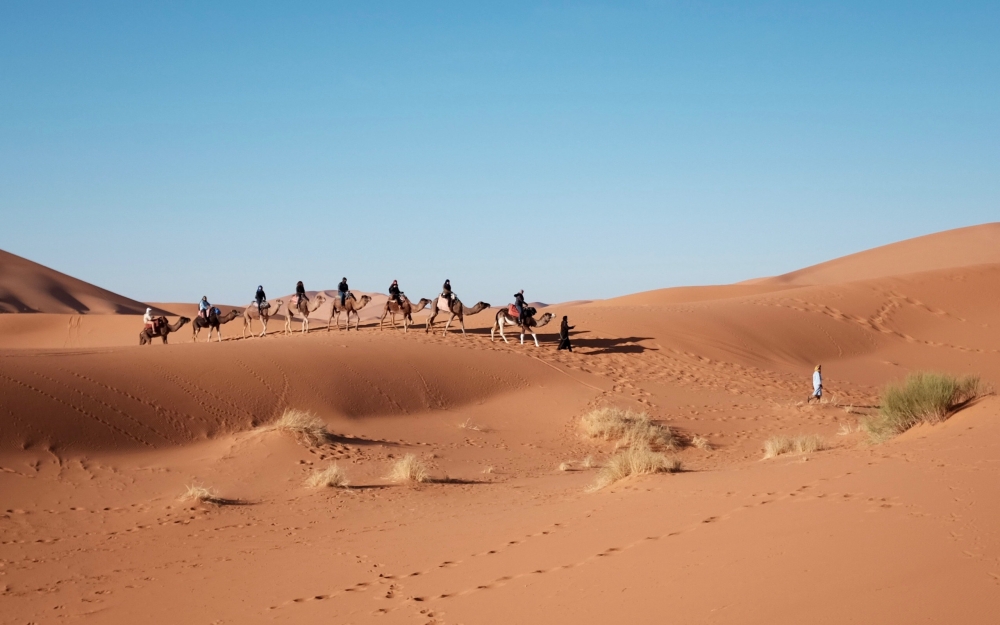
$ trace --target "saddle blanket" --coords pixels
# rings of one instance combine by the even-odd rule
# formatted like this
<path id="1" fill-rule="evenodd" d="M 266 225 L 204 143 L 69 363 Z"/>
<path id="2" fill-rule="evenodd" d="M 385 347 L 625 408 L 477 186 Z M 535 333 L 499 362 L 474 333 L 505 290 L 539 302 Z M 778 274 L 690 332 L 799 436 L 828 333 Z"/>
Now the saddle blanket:
<path id="1" fill-rule="evenodd" d="M 515 318 L 515 319 L 519 317 L 519 314 L 515 305 L 513 304 L 509 304 L 508 311 L 509 316 Z"/>
<path id="2" fill-rule="evenodd" d="M 444 312 L 450 312 L 450 309 L 448 299 L 440 296 L 437 302 L 437 307 L 439 311 Z"/>

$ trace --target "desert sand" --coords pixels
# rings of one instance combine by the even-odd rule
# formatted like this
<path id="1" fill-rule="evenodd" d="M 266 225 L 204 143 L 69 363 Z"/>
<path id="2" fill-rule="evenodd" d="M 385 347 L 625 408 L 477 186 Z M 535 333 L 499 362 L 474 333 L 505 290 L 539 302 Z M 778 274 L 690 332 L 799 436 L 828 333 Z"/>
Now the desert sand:
<path id="1" fill-rule="evenodd" d="M 376 296 L 363 313 L 361 331 L 327 330 L 328 307 L 314 314 L 309 334 L 283 332 L 283 317 L 271 321 L 267 338 L 239 339 L 242 319 L 226 324 L 222 343 L 193 343 L 190 327 L 144 348 L 136 344 L 142 304 L 7 254 L 0 256 L 1 307 L 0 332 L 0 623 L 407 623 L 432 624 L 591 623 L 996 623 L 1000 602 L 1000 398 L 984 396 L 939 425 L 921 426 L 883 444 L 871 444 L 856 426 L 876 410 L 881 386 L 917 370 L 979 375 L 988 385 L 1000 381 L 1000 224 L 988 224 L 897 243 L 780 276 L 733 285 L 663 289 L 618 298 L 547 306 L 557 320 L 540 330 L 541 346 L 489 340 L 495 308 L 466 318 L 468 333 L 424 333 L 422 312 L 409 332 L 376 329 L 386 296 Z M 709 446 L 680 445 L 681 472 L 626 479 L 598 491 L 589 489 L 615 445 L 582 437 L 579 417 L 598 405 L 644 410 L 683 440 L 706 439 Z M 268 427 L 290 408 L 314 413 L 331 434 L 321 443 Z M 821 436 L 826 450 L 762 460 L 763 441 L 780 434 Z M 409 486 L 385 480 L 393 463 L 409 453 L 427 463 L 432 481 Z M 350 488 L 310 487 L 307 479 L 334 461 L 345 471 Z M 827 394 L 822 403 L 806 404 L 813 365 L 823 364 Z M 575 352 L 555 351 L 560 316 L 575 324 Z M 189 485 L 211 489 L 216 501 L 180 501 Z M 158 303 L 170 316 L 194 314 L 188 305 Z"/>

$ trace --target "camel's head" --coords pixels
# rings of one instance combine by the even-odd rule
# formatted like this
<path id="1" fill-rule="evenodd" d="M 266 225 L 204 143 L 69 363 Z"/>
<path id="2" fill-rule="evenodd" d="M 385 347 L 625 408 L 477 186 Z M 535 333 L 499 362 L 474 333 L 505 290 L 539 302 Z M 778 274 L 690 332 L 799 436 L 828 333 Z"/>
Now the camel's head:
<path id="1" fill-rule="evenodd" d="M 319 303 L 321 303 L 325 302 L 327 298 L 321 293 L 316 295 L 315 301 Z"/>
<path id="2" fill-rule="evenodd" d="M 192 320 L 189 318 L 183 316 L 179 318 L 179 321 L 180 325 L 183 325 L 190 322 Z"/>
<path id="3" fill-rule="evenodd" d="M 360 300 L 362 303 L 366 304 L 371 301 L 372 298 L 368 295 L 362 295 L 362 296 Z"/>

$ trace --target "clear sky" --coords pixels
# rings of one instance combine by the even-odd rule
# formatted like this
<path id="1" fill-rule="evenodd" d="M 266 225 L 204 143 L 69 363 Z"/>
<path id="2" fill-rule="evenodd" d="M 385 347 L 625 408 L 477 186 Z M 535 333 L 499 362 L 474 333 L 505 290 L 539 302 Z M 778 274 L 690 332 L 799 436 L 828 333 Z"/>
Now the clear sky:
<path id="1" fill-rule="evenodd" d="M 248 302 L 259 282 L 274 296 L 290 293 L 299 278 L 311 289 L 333 288 L 344 274 L 356 289 L 385 291 L 393 277 L 415 298 L 437 292 L 447 276 L 463 300 L 504 303 L 521 287 L 530 299 L 549 302 L 606 297 L 667 286 L 730 282 L 783 272 L 906 237 L 999 219 L 1000 188 L 1000 2 L 481 3 L 477 2 L 6 2 L 0 3 L 0 247 L 138 300 Z"/>

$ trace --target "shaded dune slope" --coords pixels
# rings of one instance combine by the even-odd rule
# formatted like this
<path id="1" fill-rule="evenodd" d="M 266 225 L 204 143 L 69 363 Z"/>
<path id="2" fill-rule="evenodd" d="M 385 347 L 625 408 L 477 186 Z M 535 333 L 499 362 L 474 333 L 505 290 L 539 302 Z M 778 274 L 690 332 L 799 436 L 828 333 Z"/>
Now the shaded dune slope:
<path id="1" fill-rule="evenodd" d="M 0 250 L 0 313 L 92 313 L 142 314 L 147 305 L 85 282 L 13 254 Z"/>

